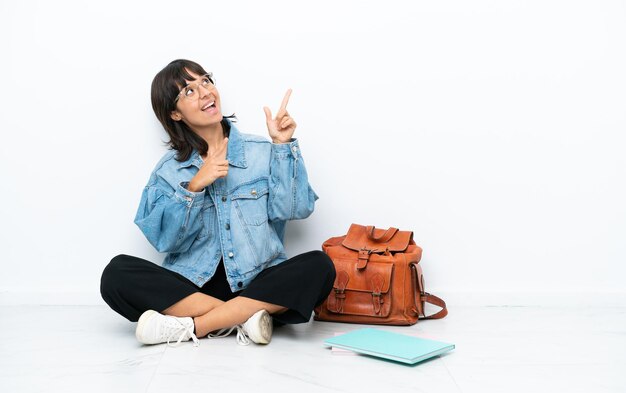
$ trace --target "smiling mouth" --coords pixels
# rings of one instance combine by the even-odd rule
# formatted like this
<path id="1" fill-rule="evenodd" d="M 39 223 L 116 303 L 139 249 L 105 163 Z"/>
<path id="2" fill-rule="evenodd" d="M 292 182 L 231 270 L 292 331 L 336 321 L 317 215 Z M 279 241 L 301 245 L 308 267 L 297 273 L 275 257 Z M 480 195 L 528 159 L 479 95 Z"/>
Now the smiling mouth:
<path id="1" fill-rule="evenodd" d="M 215 101 L 211 101 L 204 105 L 201 109 L 203 111 L 205 111 L 211 108 L 215 108 Z"/>

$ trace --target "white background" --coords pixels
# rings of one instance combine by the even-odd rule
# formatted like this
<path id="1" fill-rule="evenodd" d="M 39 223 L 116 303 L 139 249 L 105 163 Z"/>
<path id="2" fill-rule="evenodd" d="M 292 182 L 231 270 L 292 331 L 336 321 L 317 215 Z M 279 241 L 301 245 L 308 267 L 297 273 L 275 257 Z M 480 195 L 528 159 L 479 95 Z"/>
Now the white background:
<path id="1" fill-rule="evenodd" d="M 416 242 L 424 248 L 423 266 L 429 290 L 460 303 L 478 295 L 486 304 L 533 298 L 540 303 L 556 297 L 566 302 L 624 297 L 626 201 L 626 4 L 622 1 L 318 1 L 312 2 L 264 1 L 133 2 L 1 1 L 0 15 L 1 245 L 0 302 L 99 304 L 99 274 L 112 257 L 122 252 L 160 262 L 164 256 L 156 253 L 133 223 L 140 195 L 154 165 L 165 152 L 166 135 L 152 112 L 149 96 L 152 77 L 169 62 L 180 57 L 197 61 L 216 75 L 225 114 L 237 113 L 241 131 L 266 135 L 263 105 L 277 109 L 287 87 L 294 89 L 288 109 L 298 123 L 297 133 L 313 187 L 321 197 L 311 218 L 288 224 L 287 248 L 290 255 L 318 248 L 326 238 L 343 234 L 352 222 L 413 230 Z"/>

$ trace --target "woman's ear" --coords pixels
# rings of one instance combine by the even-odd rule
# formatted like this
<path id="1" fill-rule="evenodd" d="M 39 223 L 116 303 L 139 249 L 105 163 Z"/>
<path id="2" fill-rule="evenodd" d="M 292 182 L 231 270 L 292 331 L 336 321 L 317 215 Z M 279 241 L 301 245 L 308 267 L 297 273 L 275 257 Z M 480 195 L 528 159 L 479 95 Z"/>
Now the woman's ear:
<path id="1" fill-rule="evenodd" d="M 182 118 L 182 116 L 180 112 L 176 111 L 172 111 L 170 115 L 171 118 L 175 121 L 180 121 Z"/>

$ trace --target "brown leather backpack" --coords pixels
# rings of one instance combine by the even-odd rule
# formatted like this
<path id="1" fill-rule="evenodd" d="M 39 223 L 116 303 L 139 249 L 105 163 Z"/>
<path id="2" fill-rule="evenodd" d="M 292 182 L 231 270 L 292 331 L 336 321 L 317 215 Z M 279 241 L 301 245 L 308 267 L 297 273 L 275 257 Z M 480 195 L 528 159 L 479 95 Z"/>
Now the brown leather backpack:
<path id="1" fill-rule="evenodd" d="M 409 325 L 415 324 L 420 319 L 438 319 L 447 316 L 446 303 L 441 299 L 424 291 L 424 280 L 419 262 L 423 251 L 413 240 L 413 233 L 409 231 L 400 231 L 396 228 L 378 229 L 372 226 L 364 226 L 352 224 L 347 235 L 328 239 L 322 246 L 324 252 L 332 259 L 337 273 L 333 289 L 323 304 L 315 308 L 315 319 L 322 321 L 344 322 L 366 324 Z M 443 308 L 439 312 L 425 317 L 424 310 L 425 301 Z"/>

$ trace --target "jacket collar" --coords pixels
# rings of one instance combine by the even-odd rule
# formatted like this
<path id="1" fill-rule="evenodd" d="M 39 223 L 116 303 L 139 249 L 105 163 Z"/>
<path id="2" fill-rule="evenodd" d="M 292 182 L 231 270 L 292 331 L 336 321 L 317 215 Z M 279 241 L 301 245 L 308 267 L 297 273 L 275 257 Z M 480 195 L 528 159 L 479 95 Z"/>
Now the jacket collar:
<path id="1" fill-rule="evenodd" d="M 245 156 L 245 149 L 243 137 L 235 125 L 228 119 L 224 119 L 226 124 L 222 123 L 225 127 L 227 125 L 229 129 L 227 132 L 228 138 L 227 155 L 226 159 L 228 160 L 230 165 L 242 168 L 247 168 L 247 162 Z M 191 166 L 195 166 L 200 169 L 204 163 L 198 151 L 194 149 L 189 159 L 180 163 L 179 168 L 183 168 Z"/>

